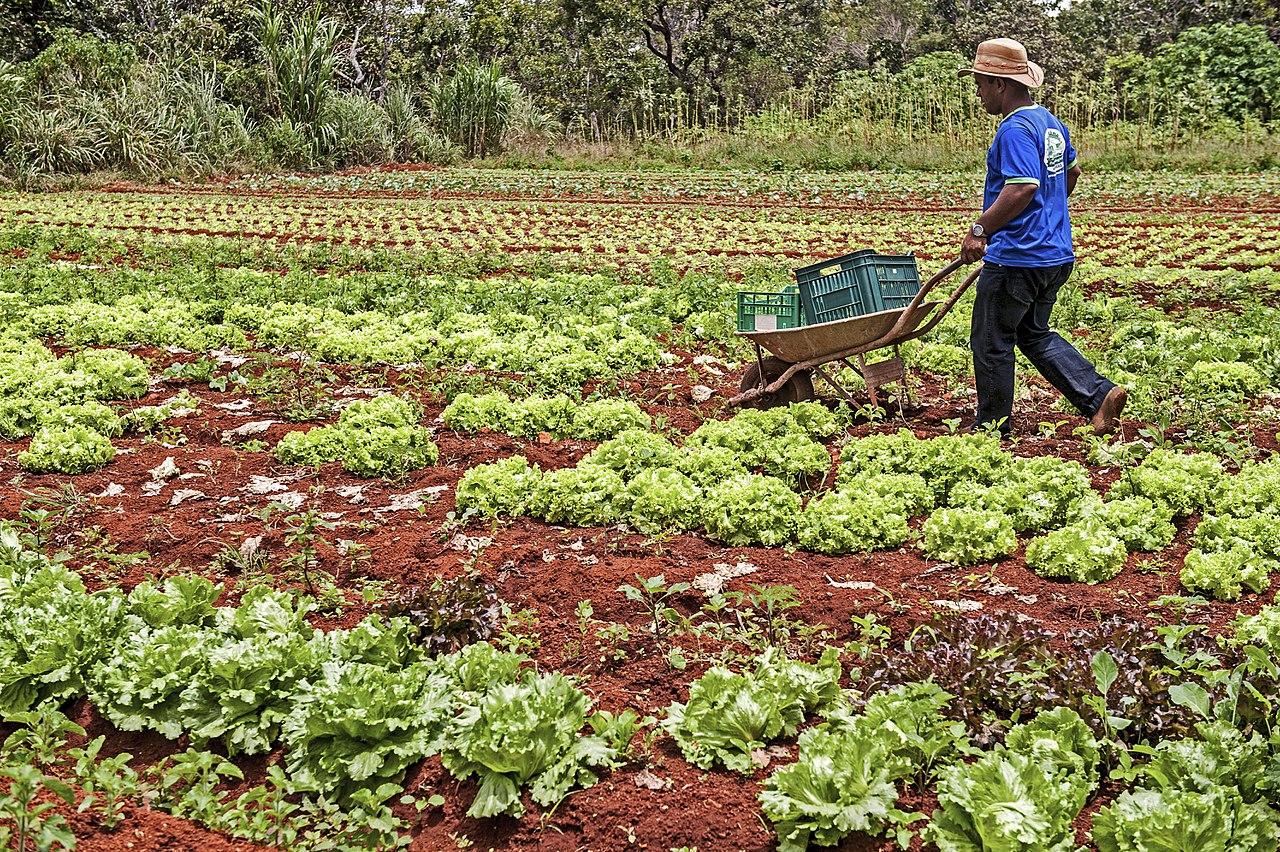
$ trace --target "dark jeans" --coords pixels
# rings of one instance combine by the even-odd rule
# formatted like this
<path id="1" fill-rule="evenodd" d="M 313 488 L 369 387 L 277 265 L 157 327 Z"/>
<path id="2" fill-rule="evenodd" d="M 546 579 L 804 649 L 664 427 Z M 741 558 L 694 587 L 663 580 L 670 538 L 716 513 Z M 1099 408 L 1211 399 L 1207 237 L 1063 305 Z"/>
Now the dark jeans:
<path id="1" fill-rule="evenodd" d="M 1092 364 L 1048 325 L 1058 292 L 1072 272 L 1073 264 L 1041 268 L 1011 267 L 988 263 L 983 268 L 976 286 L 977 295 L 972 318 L 971 339 L 978 401 L 977 424 L 999 423 L 1002 433 L 1010 431 L 1014 386 L 1015 344 L 1040 372 L 1084 415 L 1091 416 L 1098 410 L 1107 394 L 1116 385 L 1100 375 Z"/>

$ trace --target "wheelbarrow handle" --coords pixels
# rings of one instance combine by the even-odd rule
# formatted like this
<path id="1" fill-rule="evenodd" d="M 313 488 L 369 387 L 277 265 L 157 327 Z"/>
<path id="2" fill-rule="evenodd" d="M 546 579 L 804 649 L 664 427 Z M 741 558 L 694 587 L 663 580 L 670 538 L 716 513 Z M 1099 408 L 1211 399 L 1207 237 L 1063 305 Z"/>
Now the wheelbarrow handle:
<path id="1" fill-rule="evenodd" d="M 929 279 L 922 285 L 909 307 L 908 311 L 913 310 L 926 299 L 929 293 L 940 283 L 952 275 L 965 264 L 962 258 L 957 258 Z"/>
<path id="2" fill-rule="evenodd" d="M 891 340 L 898 338 L 914 313 L 936 286 L 951 275 L 965 264 L 963 259 L 957 258 L 925 282 L 920 288 L 892 328 L 882 339 Z M 953 295 L 941 313 L 945 313 L 968 285 L 967 280 Z"/>
<path id="3" fill-rule="evenodd" d="M 970 287 L 980 274 L 983 264 L 979 264 L 952 293 L 950 297 L 921 325 L 912 332 L 902 336 L 898 342 L 905 342 L 922 336 L 934 328 L 950 311 L 966 290 Z"/>

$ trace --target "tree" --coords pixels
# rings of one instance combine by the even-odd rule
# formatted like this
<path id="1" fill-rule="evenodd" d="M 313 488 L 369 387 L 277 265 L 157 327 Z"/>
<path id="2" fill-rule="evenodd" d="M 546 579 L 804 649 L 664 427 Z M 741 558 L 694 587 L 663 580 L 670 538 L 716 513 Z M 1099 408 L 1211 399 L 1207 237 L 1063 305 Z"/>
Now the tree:
<path id="1" fill-rule="evenodd" d="M 637 28 L 645 47 L 678 85 L 696 101 L 708 93 L 716 106 L 723 110 L 734 95 L 743 94 L 743 73 L 763 61 L 798 84 L 807 78 L 818 62 L 818 52 L 822 44 L 822 0 L 629 0 L 623 16 Z"/>

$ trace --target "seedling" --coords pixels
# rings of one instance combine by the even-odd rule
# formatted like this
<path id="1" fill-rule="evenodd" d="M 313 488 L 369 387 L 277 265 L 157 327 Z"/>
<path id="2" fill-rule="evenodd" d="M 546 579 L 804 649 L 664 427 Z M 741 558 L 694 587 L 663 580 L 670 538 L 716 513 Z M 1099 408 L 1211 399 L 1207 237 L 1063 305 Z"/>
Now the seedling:
<path id="1" fill-rule="evenodd" d="M 628 600 L 640 604 L 650 619 L 648 628 L 650 633 L 658 635 L 667 621 L 679 618 L 679 613 L 667 604 L 670 599 L 689 590 L 692 585 L 684 582 L 667 585 L 665 575 L 661 574 L 648 578 L 636 574 L 637 585 L 623 584 L 617 588 Z"/>

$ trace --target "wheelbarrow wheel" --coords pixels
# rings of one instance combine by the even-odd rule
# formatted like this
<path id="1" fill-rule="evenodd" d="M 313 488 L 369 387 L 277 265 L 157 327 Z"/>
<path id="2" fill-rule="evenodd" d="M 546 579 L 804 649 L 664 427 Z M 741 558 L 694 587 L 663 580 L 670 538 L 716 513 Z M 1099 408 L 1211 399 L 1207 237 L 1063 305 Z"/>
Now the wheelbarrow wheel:
<path id="1" fill-rule="evenodd" d="M 811 375 L 808 371 L 797 371 L 777 392 L 764 394 L 744 403 L 745 406 L 765 409 L 814 399 L 814 390 Z M 762 360 L 764 375 L 762 384 L 759 363 L 751 362 L 748 366 L 740 384 L 740 392 L 745 392 L 751 389 L 769 385 L 784 373 L 792 364 L 775 357 L 767 357 Z"/>

